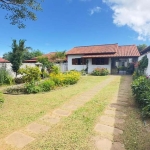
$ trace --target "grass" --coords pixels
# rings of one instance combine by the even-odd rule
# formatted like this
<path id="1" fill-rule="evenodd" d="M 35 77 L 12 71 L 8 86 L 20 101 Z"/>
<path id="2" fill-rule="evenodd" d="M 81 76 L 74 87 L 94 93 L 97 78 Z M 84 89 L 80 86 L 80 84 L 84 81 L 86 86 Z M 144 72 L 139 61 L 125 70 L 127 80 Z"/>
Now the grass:
<path id="1" fill-rule="evenodd" d="M 58 125 L 53 127 L 50 131 L 43 135 L 39 136 L 35 142 L 23 149 L 28 150 L 32 150 L 30 149 L 37 150 L 74 150 L 72 149 L 81 150 L 89 150 L 94 149 L 93 144 L 91 140 L 91 137 L 95 135 L 95 132 L 93 130 L 98 118 L 103 112 L 103 111 L 110 101 L 113 96 L 118 90 L 120 82 L 120 78 L 119 76 L 114 80 L 109 84 L 109 85 L 105 87 L 94 97 L 87 103 L 82 107 L 77 110 L 70 116 L 61 121 Z"/>
<path id="2" fill-rule="evenodd" d="M 4 95 L 4 97 L 5 101 L 0 109 L 0 138 L 3 138 L 10 133 L 23 127 L 32 122 L 36 120 L 45 114 L 52 111 L 54 109 L 58 107 L 67 101 L 72 97 L 82 93 L 83 92 L 93 87 L 104 80 L 110 77 L 109 76 L 101 77 L 86 76 L 88 77 L 82 77 L 80 81 L 77 84 L 66 87 L 63 87 L 60 89 L 45 93 L 36 94 L 24 95 Z"/>
<path id="3" fill-rule="evenodd" d="M 150 148 L 150 123 L 150 119 L 147 119 L 146 122 L 146 126 L 145 126 L 142 118 L 141 115 L 140 111 L 133 98 L 134 97 L 131 97 L 130 106 L 132 107 L 128 107 L 127 110 L 127 116 L 124 131 L 123 137 L 126 150 L 149 150 Z M 147 132 L 147 128 L 149 131 L 149 132 Z"/>

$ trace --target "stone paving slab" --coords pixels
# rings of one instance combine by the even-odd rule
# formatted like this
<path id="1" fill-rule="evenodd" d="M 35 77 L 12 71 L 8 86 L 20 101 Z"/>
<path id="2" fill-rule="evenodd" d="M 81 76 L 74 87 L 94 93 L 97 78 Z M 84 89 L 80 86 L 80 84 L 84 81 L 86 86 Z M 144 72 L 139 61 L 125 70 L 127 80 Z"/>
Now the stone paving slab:
<path id="1" fill-rule="evenodd" d="M 72 111 L 73 110 L 77 110 L 78 107 L 72 104 L 66 104 L 62 106 L 62 109 L 66 109 Z"/>
<path id="2" fill-rule="evenodd" d="M 61 109 L 57 109 L 53 111 L 53 113 L 59 116 L 62 116 L 66 117 L 70 115 L 72 113 L 70 111 Z"/>
<path id="3" fill-rule="evenodd" d="M 102 124 L 98 123 L 95 127 L 94 129 L 97 133 L 98 132 L 106 134 L 104 133 L 108 134 L 115 135 L 123 134 L 123 131 L 119 129 L 112 127 Z"/>
<path id="4" fill-rule="evenodd" d="M 113 142 L 110 140 L 106 138 L 100 137 L 96 137 L 95 140 L 95 146 L 96 150 L 125 150 L 124 145 L 119 142 Z"/>
<path id="5" fill-rule="evenodd" d="M 110 126 L 114 126 L 116 124 L 121 124 L 125 122 L 125 120 L 124 119 L 120 119 L 112 117 L 106 116 L 104 116 L 104 115 L 100 117 L 100 122 L 106 125 Z"/>
<path id="6" fill-rule="evenodd" d="M 97 150 L 111 150 L 112 146 L 112 141 L 109 140 L 105 138 L 102 138 L 100 139 L 95 142 L 95 146 Z"/>
<path id="7" fill-rule="evenodd" d="M 5 140 L 6 143 L 12 145 L 13 147 L 22 148 L 26 146 L 28 144 L 35 140 L 35 139 L 29 136 L 17 131 L 18 132 L 15 132 L 6 137 Z"/>
<path id="8" fill-rule="evenodd" d="M 107 115 L 119 117 L 124 117 L 128 116 L 124 113 L 119 111 L 109 110 L 109 109 L 104 112 L 106 115 Z"/>
<path id="9" fill-rule="evenodd" d="M 49 130 L 50 128 L 50 127 L 36 123 L 31 123 L 31 124 L 27 126 L 27 131 L 37 134 L 43 133 Z"/>
<path id="10" fill-rule="evenodd" d="M 46 115 L 40 119 L 51 124 L 56 124 L 61 120 L 59 119 L 61 118 L 52 116 Z"/>

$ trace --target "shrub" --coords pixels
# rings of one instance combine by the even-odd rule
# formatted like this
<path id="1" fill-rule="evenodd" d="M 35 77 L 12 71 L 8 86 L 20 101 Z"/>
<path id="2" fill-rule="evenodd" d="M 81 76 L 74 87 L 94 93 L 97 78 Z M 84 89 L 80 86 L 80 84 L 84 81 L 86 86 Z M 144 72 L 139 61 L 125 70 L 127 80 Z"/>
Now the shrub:
<path id="1" fill-rule="evenodd" d="M 14 81 L 16 84 L 20 84 L 25 83 L 24 78 L 22 77 L 16 77 L 15 79 L 14 77 Z"/>
<path id="2" fill-rule="evenodd" d="M 107 68 L 95 68 L 92 73 L 92 75 L 97 76 L 104 76 L 109 74 L 109 70 L 108 72 Z"/>
<path id="3" fill-rule="evenodd" d="M 13 83 L 13 78 L 8 74 L 10 73 L 6 70 L 7 69 L 3 67 L 1 68 L 0 69 L 0 85 L 6 84 L 10 84 L 9 85 Z"/>
<path id="4" fill-rule="evenodd" d="M 57 74 L 61 73 L 60 72 L 60 67 L 56 65 L 53 65 L 52 68 L 52 73 Z"/>
<path id="5" fill-rule="evenodd" d="M 38 67 L 32 67 L 26 66 L 26 68 L 21 68 L 19 71 L 20 74 L 23 75 L 22 78 L 25 82 L 30 82 L 34 80 L 35 81 L 39 81 L 41 78 L 41 72 Z"/>
<path id="6" fill-rule="evenodd" d="M 46 80 L 40 83 L 39 86 L 41 87 L 42 91 L 46 92 L 51 90 L 54 89 L 55 85 L 54 81 L 50 80 L 49 78 L 48 80 Z"/>
<path id="7" fill-rule="evenodd" d="M 51 80 L 52 80 L 56 83 L 54 84 L 58 86 L 69 85 L 73 84 L 77 83 L 77 82 L 80 78 L 81 75 L 80 72 L 74 71 L 69 71 L 69 72 L 62 74 L 64 73 L 54 74 L 56 73 L 51 73 L 50 76 Z"/>
<path id="8" fill-rule="evenodd" d="M 144 117 L 149 116 L 150 116 L 150 80 L 149 78 L 144 76 L 140 76 L 140 77 L 136 79 L 133 81 L 131 86 L 134 97 L 135 95 L 135 100 L 138 102 L 142 109 L 142 114 Z"/>
<path id="9" fill-rule="evenodd" d="M 34 82 L 36 81 L 32 81 L 25 84 L 25 93 L 29 94 L 32 93 L 38 93 L 42 91 L 41 87 L 39 86 L 37 86 L 39 85 Z"/>

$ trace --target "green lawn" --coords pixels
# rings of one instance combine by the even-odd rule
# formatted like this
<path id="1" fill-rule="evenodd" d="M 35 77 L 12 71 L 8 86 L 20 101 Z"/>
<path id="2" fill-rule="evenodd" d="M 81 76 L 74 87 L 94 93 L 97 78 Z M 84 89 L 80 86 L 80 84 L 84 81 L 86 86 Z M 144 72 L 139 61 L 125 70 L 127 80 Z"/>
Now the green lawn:
<path id="1" fill-rule="evenodd" d="M 74 150 L 72 149 L 81 150 L 93 150 L 94 148 L 93 144 L 91 140 L 91 137 L 95 135 L 95 132 L 93 130 L 98 118 L 103 112 L 105 108 L 109 103 L 114 95 L 118 90 L 120 83 L 120 78 L 118 75 L 110 84 L 105 87 L 95 96 L 87 103 L 82 107 L 81 106 L 78 110 L 74 111 L 72 115 L 62 120 L 59 124 L 55 126 L 45 134 L 37 137 L 37 140 L 26 147 L 23 149 L 28 150 L 32 150 L 30 149 L 37 150 Z"/>
<path id="2" fill-rule="evenodd" d="M 71 97 L 75 96 L 93 87 L 104 80 L 110 77 L 108 76 L 104 77 L 100 77 L 86 76 L 87 77 L 82 77 L 78 83 L 67 87 L 63 87 L 59 89 L 50 92 L 37 94 L 23 95 L 4 95 L 5 101 L 3 105 L 0 109 L 0 138 L 4 138 L 6 136 L 10 133 L 19 129 L 36 120 L 45 114 L 60 106 L 64 103 L 68 101 Z"/>

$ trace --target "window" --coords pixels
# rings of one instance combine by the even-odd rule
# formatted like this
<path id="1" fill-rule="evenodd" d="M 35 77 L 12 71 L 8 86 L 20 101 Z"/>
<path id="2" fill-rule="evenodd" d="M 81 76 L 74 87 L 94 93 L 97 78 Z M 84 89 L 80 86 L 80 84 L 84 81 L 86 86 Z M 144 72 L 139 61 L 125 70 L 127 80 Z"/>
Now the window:
<path id="1" fill-rule="evenodd" d="M 72 65 L 85 65 L 86 64 L 86 60 L 82 58 L 75 58 L 73 59 L 72 60 Z"/>
<path id="2" fill-rule="evenodd" d="M 108 65 L 109 63 L 109 58 L 92 58 L 92 65 Z"/>

